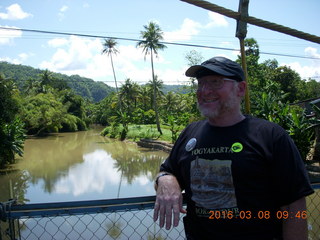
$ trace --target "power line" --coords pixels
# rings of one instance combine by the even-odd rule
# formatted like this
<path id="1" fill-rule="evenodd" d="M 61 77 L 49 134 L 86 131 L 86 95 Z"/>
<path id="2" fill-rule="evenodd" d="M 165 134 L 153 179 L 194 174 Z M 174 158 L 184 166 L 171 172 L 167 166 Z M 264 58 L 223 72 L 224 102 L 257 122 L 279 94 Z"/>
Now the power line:
<path id="1" fill-rule="evenodd" d="M 139 39 L 129 38 L 110 36 L 95 35 L 89 34 L 74 33 L 64 32 L 50 31 L 31 29 L 20 29 L 16 28 L 0 27 L 0 29 L 7 30 L 17 31 L 30 32 L 44 34 L 61 35 L 70 36 L 74 36 L 92 38 L 100 38 L 102 39 L 111 38 L 119 40 L 130 41 L 139 42 L 143 40 Z M 170 42 L 160 42 L 160 43 L 168 45 L 182 46 L 189 47 L 203 48 L 214 49 L 229 51 L 241 51 L 238 49 L 230 48 L 218 47 L 202 45 L 194 44 L 189 44 Z M 271 55 L 288 57 L 299 58 L 309 59 L 320 60 L 320 58 L 314 57 L 310 57 L 298 55 L 286 54 L 279 53 L 265 52 L 260 52 L 260 54 Z"/>

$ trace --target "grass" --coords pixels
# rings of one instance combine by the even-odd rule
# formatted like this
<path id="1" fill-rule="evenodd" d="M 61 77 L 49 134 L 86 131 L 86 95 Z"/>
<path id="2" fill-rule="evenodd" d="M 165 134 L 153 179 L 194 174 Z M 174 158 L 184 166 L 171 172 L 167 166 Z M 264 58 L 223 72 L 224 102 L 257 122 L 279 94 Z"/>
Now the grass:
<path id="1" fill-rule="evenodd" d="M 172 134 L 170 130 L 170 127 L 165 125 L 161 125 L 161 129 L 163 134 L 161 136 L 157 129 L 156 124 L 148 124 L 146 125 L 129 125 L 127 134 L 126 139 L 134 141 L 137 141 L 142 138 L 153 139 L 164 141 L 172 143 Z M 104 135 L 109 137 L 120 138 L 120 134 L 122 130 L 122 126 L 118 126 L 117 128 L 113 128 L 113 130 L 111 126 L 109 126 L 105 128 L 105 130 L 101 132 L 103 133 L 104 132 L 103 136 Z"/>

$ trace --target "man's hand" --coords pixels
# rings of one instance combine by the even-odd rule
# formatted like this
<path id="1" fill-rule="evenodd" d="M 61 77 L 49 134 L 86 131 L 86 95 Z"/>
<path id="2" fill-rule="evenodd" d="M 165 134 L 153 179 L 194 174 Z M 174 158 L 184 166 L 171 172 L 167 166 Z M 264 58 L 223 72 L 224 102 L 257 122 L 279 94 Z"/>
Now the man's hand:
<path id="1" fill-rule="evenodd" d="M 180 187 L 178 182 L 176 178 L 172 175 L 166 175 L 159 178 L 158 182 L 157 191 L 157 195 L 155 204 L 154 209 L 154 221 L 157 221 L 159 214 L 160 218 L 159 224 L 161 228 L 165 225 L 163 224 L 166 223 L 166 229 L 169 230 L 172 224 L 172 212 L 173 214 L 173 225 L 174 227 L 178 226 L 180 218 L 180 213 L 186 213 L 186 210 L 182 206 L 183 199 Z"/>

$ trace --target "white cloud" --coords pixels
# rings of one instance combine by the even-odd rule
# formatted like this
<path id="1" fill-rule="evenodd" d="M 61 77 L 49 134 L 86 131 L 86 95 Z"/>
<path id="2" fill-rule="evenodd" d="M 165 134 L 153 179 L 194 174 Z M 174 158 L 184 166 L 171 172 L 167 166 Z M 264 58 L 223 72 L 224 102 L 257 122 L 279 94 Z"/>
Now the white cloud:
<path id="1" fill-rule="evenodd" d="M 200 27 L 201 29 L 201 24 L 192 20 L 188 18 L 185 18 L 181 26 L 178 30 L 170 32 L 166 32 L 164 33 L 164 37 L 165 41 L 183 41 L 190 40 L 192 36 L 197 35 L 199 32 Z"/>
<path id="2" fill-rule="evenodd" d="M 20 38 L 22 35 L 22 31 L 20 30 L 16 30 L 17 29 L 16 27 L 2 26 L 0 27 L 11 28 L 15 30 L 6 29 L 0 29 L 0 45 L 5 45 L 12 44 L 14 39 L 16 38 Z"/>
<path id="3" fill-rule="evenodd" d="M 310 57 L 319 58 L 320 60 L 320 53 L 318 53 L 316 48 L 309 47 L 308 46 L 305 50 L 306 55 Z M 319 61 L 315 61 L 315 64 L 316 62 L 319 67 L 320 63 Z"/>
<path id="4" fill-rule="evenodd" d="M 216 27 L 228 27 L 229 24 L 224 16 L 216 13 L 210 12 L 208 14 L 209 22 L 205 24 L 202 24 L 193 20 L 188 18 L 184 19 L 184 20 L 180 28 L 180 29 L 173 31 L 164 33 L 164 37 L 165 41 L 171 41 L 169 42 L 180 41 L 186 41 L 199 34 L 201 30 Z"/>
<path id="5" fill-rule="evenodd" d="M 13 4 L 6 8 L 7 10 L 7 12 L 5 13 L 0 13 L 0 19 L 9 20 L 20 20 L 24 19 L 28 17 L 32 17 L 32 14 L 25 12 L 24 12 L 19 4 Z"/>
<path id="6" fill-rule="evenodd" d="M 298 72 L 302 79 L 306 79 L 320 76 L 320 54 L 316 48 L 308 47 L 305 50 L 305 52 L 306 56 L 314 58 L 318 58 L 318 60 L 316 59 L 310 59 L 309 62 L 310 64 L 306 66 L 302 66 L 300 62 L 283 63 L 279 65 L 284 65 L 289 66 L 289 67 L 297 72 Z"/>
<path id="7" fill-rule="evenodd" d="M 61 7 L 58 14 L 59 20 L 60 21 L 62 21 L 64 19 L 65 15 L 65 13 L 69 8 L 69 7 L 65 5 Z"/>
<path id="8" fill-rule="evenodd" d="M 63 46 L 67 44 L 68 44 L 68 40 L 64 38 L 57 38 L 50 40 L 48 43 L 48 45 L 51 47 L 55 47 L 53 48 Z"/>
<path id="9" fill-rule="evenodd" d="M 72 36 L 68 38 L 59 38 L 53 39 L 48 42 L 48 46 L 57 49 L 49 60 L 40 63 L 40 68 L 44 68 L 53 71 L 63 73 L 69 75 L 76 74 L 96 80 L 109 80 L 113 81 L 113 75 L 109 56 L 105 54 L 102 55 L 102 45 L 100 39 L 89 39 Z M 133 80 L 140 77 L 146 79 L 146 70 L 139 70 L 135 65 L 135 63 L 143 63 L 143 67 L 147 65 L 144 62 L 144 56 L 141 49 L 137 49 L 134 45 L 122 45 L 118 47 L 119 53 L 113 56 L 114 66 L 116 70 L 116 73 L 120 81 L 124 81 L 127 76 Z M 155 62 L 157 62 L 162 58 L 156 59 L 155 57 Z M 147 61 L 148 66 L 149 68 L 149 63 Z"/>
<path id="10" fill-rule="evenodd" d="M 101 44 L 99 40 L 91 40 L 78 37 L 72 36 L 67 39 L 59 38 L 51 40 L 48 43 L 49 47 L 58 48 L 50 60 L 40 63 L 40 67 L 47 68 L 51 70 L 69 74 L 77 73 L 77 71 L 81 70 L 85 70 L 87 65 L 91 63 L 94 55 L 98 52 L 99 48 L 101 48 Z"/>
<path id="11" fill-rule="evenodd" d="M 208 13 L 210 22 L 205 26 L 206 28 L 219 27 L 228 27 L 229 25 L 226 19 L 223 15 L 222 15 L 214 12 L 210 12 Z"/>
<path id="12" fill-rule="evenodd" d="M 0 61 L 10 62 L 11 63 L 16 64 L 20 64 L 23 62 L 19 59 L 15 58 L 13 59 L 9 57 L 3 57 L 5 58 L 0 57 Z"/>
<path id="13" fill-rule="evenodd" d="M 60 12 L 64 12 L 68 10 L 68 6 L 65 5 L 60 8 Z"/>
<path id="14" fill-rule="evenodd" d="M 106 54 L 102 54 L 102 44 L 101 40 L 97 39 L 79 38 L 81 37 L 72 36 L 68 38 L 58 38 L 48 41 L 48 46 L 55 49 L 55 51 L 51 58 L 46 61 L 43 61 L 39 66 L 40 68 L 69 75 L 77 74 L 81 76 L 90 78 L 97 81 L 105 81 L 109 86 L 114 86 L 113 74 L 109 56 Z M 116 48 L 120 51 L 117 55 L 113 55 L 113 59 L 116 76 L 120 87 L 127 77 L 131 79 L 131 80 L 140 84 L 147 83 L 151 78 L 150 54 L 145 59 L 142 49 L 135 47 L 135 43 L 130 45 L 120 45 Z M 165 83 L 173 84 L 179 81 L 185 81 L 184 70 L 180 69 L 172 69 L 173 64 L 165 60 L 162 52 L 159 52 L 158 58 L 154 57 L 155 73 Z"/>
<path id="15" fill-rule="evenodd" d="M 23 64 L 23 62 L 24 62 L 30 57 L 35 55 L 31 53 L 20 53 L 19 55 L 18 53 L 18 58 L 3 57 L 5 58 L 0 57 L 0 61 L 4 61 L 9 62 L 15 64 Z"/>
<path id="16" fill-rule="evenodd" d="M 27 60 L 29 58 L 29 54 L 25 53 L 22 53 L 18 55 L 20 60 L 23 62 Z"/>

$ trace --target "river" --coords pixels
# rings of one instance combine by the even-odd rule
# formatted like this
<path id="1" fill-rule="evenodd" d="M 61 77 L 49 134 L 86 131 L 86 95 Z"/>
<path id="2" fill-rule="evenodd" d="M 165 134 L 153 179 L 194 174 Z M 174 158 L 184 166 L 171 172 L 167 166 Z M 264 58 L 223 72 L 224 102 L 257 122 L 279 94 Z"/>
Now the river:
<path id="1" fill-rule="evenodd" d="M 21 203 L 33 203 L 90 200 L 133 197 L 154 195 L 153 180 L 159 169 L 160 164 L 168 155 L 168 153 L 138 147 L 135 143 L 116 141 L 100 136 L 101 128 L 97 128 L 87 131 L 71 133 L 60 133 L 40 138 L 28 138 L 25 143 L 25 148 L 23 157 L 13 166 L 14 170 L 6 174 L 0 174 L 0 201 L 6 201 L 11 198 L 16 198 Z"/>

